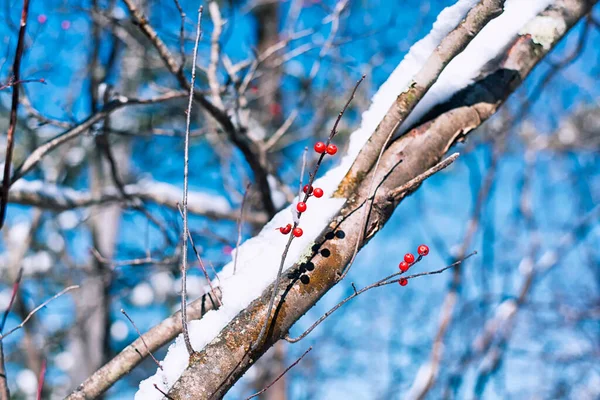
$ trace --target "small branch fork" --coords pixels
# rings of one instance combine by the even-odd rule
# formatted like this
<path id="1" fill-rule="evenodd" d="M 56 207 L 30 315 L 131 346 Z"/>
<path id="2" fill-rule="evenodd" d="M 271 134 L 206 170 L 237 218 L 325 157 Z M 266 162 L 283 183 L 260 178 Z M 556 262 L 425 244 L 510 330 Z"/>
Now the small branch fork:
<path id="1" fill-rule="evenodd" d="M 390 284 L 397 283 L 402 279 L 408 280 L 424 276 L 439 274 L 445 271 L 461 264 L 469 258 L 478 253 L 474 251 L 462 259 L 438 270 L 419 273 L 400 278 L 405 272 L 401 271 L 388 276 L 378 281 L 359 290 L 356 289 L 354 283 L 352 283 L 353 293 L 344 299 L 328 311 L 299 336 L 295 338 L 291 338 L 288 334 L 283 339 L 291 343 L 295 343 L 301 340 L 309 334 L 328 317 L 350 300 L 367 291 L 375 288 L 385 286 Z M 422 260 L 423 256 L 419 256 L 410 266 L 413 266 Z"/>
<path id="2" fill-rule="evenodd" d="M 293 234 L 290 234 L 281 258 L 281 260 L 267 311 L 264 324 L 260 332 L 256 341 L 251 349 L 254 350 L 260 345 L 265 335 L 277 293 L 277 289 L 280 281 L 285 261 L 291 244 L 295 237 Z M 367 76 L 363 75 L 357 82 L 354 87 L 349 98 L 340 112 L 332 128 L 329 136 L 325 144 L 328 146 L 337 133 L 337 128 L 341 119 L 354 97 L 359 86 Z M 326 152 L 320 154 L 312 173 L 309 173 L 309 177 L 308 186 L 311 187 L 325 156 Z M 301 214 L 299 211 L 292 227 L 292 232 L 299 224 L 299 219 L 301 218 Z M 303 202 L 307 201 L 310 195 L 310 191 L 304 194 Z"/>
<path id="3" fill-rule="evenodd" d="M 196 36 L 193 54 L 192 72 L 191 75 L 189 97 L 186 113 L 185 152 L 184 150 L 184 183 L 182 207 L 183 219 L 183 228 L 182 261 L 181 271 L 182 275 L 181 303 L 182 319 L 182 328 L 184 340 L 187 350 L 191 357 L 195 353 L 190 341 L 187 323 L 187 296 L 186 289 L 187 267 L 187 246 L 189 234 L 187 213 L 188 209 L 188 186 L 189 164 L 189 142 L 191 119 L 191 114 L 193 101 L 197 56 L 199 41 L 201 34 L 201 21 L 203 8 L 201 5 L 198 11 L 198 17 L 196 31 Z"/>
<path id="4" fill-rule="evenodd" d="M 246 398 L 245 400 L 249 400 L 258 396 L 265 392 L 271 387 L 279 380 L 290 370 L 295 366 L 312 350 L 312 346 L 311 346 L 294 362 L 270 383 L 264 388 L 258 392 Z"/>
<path id="5" fill-rule="evenodd" d="M 19 87 L 15 86 L 13 89 L 11 104 L 11 109 L 9 119 L 9 125 L 7 133 L 7 140 L 5 162 L 3 174 L 3 181 L 1 190 L 0 209 L 0 229 L 3 227 L 6 216 L 6 211 L 8 200 L 8 193 L 10 186 L 10 176 L 12 160 L 12 156 L 14 145 L 14 135 L 17 123 L 17 113 L 19 102 Z M 13 67 L 13 75 L 12 82 L 20 82 L 20 67 L 25 45 L 25 34 L 27 22 L 30 0 L 24 0 L 22 9 L 18 39 Z"/>

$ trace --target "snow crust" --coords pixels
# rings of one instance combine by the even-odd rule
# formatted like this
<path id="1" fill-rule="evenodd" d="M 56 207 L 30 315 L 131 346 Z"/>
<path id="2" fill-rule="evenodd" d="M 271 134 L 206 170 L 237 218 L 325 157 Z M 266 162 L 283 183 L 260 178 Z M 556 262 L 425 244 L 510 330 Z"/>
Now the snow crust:
<path id="1" fill-rule="evenodd" d="M 312 207 L 314 200 L 309 200 L 308 208 L 300 220 L 300 226 L 304 231 L 304 235 L 294 240 L 284 264 L 284 270 L 300 259 L 305 251 L 309 250 L 315 237 L 321 232 L 344 203 L 346 199 L 332 199 L 332 195 L 376 127 L 400 93 L 406 89 L 432 52 L 449 32 L 456 27 L 478 0 L 460 0 L 442 11 L 429 34 L 414 45 L 387 80 L 373 97 L 371 107 L 363 114 L 360 128 L 351 135 L 348 150 L 338 166 L 313 183 L 315 187 L 321 187 L 325 194 L 319 201 L 319 207 Z M 297 200 L 273 217 L 257 236 L 246 241 L 239 248 L 237 273 L 233 276 L 233 261 L 224 267 L 220 275 L 223 307 L 216 311 L 209 311 L 201 320 L 189 322 L 191 342 L 194 349 L 200 350 L 217 336 L 222 329 L 275 279 L 287 237 L 275 229 L 293 221 L 293 207 Z M 471 43 L 464 52 L 455 58 L 442 73 L 439 79 L 403 124 L 400 131 L 413 124 L 433 106 L 450 98 L 452 94 L 472 83 L 478 76 L 483 66 L 498 55 L 528 21 L 550 4 L 552 0 L 507 0 L 504 13 L 490 23 Z M 171 346 L 162 364 L 163 370 L 158 369 L 155 375 L 141 382 L 135 398 L 141 400 L 161 399 L 162 395 L 154 388 L 154 384 L 167 393 L 187 366 L 188 356 L 181 334 Z"/>

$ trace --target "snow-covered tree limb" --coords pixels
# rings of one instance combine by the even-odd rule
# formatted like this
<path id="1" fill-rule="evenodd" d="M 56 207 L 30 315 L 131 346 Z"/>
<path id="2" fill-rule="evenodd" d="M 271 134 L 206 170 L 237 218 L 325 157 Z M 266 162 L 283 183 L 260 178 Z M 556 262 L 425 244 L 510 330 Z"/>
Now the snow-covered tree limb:
<path id="1" fill-rule="evenodd" d="M 34 206 L 44 209 L 59 211 L 111 203 L 126 202 L 119 190 L 113 187 L 106 189 L 99 195 L 94 195 L 90 192 L 76 190 L 39 181 L 31 181 L 19 180 L 13 185 L 9 195 L 9 203 Z M 153 181 L 142 181 L 135 184 L 124 185 L 125 192 L 129 197 L 165 206 L 177 211 L 177 203 L 181 201 L 178 187 L 165 183 Z M 216 219 L 236 220 L 240 212 L 231 208 L 227 199 L 221 196 L 192 191 L 189 195 L 188 209 L 190 213 Z M 257 224 L 265 223 L 267 217 L 264 213 L 257 212 L 247 216 L 245 221 Z"/>

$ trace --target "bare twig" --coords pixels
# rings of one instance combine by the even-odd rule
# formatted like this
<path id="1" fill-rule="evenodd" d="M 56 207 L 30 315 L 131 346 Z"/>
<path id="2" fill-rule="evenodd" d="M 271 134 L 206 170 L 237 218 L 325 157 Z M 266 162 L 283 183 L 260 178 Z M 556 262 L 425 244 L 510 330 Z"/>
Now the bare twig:
<path id="1" fill-rule="evenodd" d="M 155 384 L 152 386 L 154 386 L 156 390 L 160 392 L 163 396 L 170 400 L 174 400 L 174 399 L 162 390 Z"/>
<path id="2" fill-rule="evenodd" d="M 239 253 L 242 235 L 242 226 L 244 222 L 244 208 L 247 197 L 251 184 L 247 184 L 242 200 L 240 212 L 238 222 L 238 231 L 234 261 L 233 274 L 236 275 L 238 257 Z"/>
<path id="3" fill-rule="evenodd" d="M 195 44 L 193 54 L 192 69 L 188 105 L 186 112 L 186 132 L 185 141 L 184 164 L 184 183 L 182 207 L 183 211 L 183 233 L 182 256 L 182 265 L 181 269 L 182 277 L 181 301 L 183 336 L 188 352 L 191 356 L 195 353 L 190 342 L 187 324 L 186 306 L 187 300 L 186 286 L 187 270 L 187 244 L 189 236 L 187 210 L 188 212 L 188 180 L 189 158 L 189 136 L 191 121 L 191 116 L 194 91 L 195 78 L 197 55 L 199 41 L 201 34 L 201 20 L 203 8 L 201 5 L 198 12 Z"/>
<path id="4" fill-rule="evenodd" d="M 10 176 L 14 143 L 14 134 L 16 129 L 17 119 L 17 113 L 19 102 L 19 87 L 13 87 L 10 116 L 9 117 L 9 125 L 7 135 L 7 139 L 5 161 L 3 176 L 3 182 L 1 190 L 0 209 L 0 229 L 3 227 L 6 215 L 6 211 L 8 200 L 8 193 L 10 186 Z M 13 82 L 20 82 L 20 72 L 21 60 L 23 55 L 25 43 L 25 34 L 27 22 L 30 0 L 24 0 L 22 9 L 18 39 L 13 67 Z"/>
<path id="5" fill-rule="evenodd" d="M 424 181 L 436 173 L 446 168 L 450 165 L 459 157 L 459 153 L 453 153 L 453 154 L 418 176 L 412 179 L 408 182 L 396 189 L 392 191 L 388 194 L 388 198 L 392 199 L 396 199 L 401 196 L 408 192 L 413 190 Z"/>
<path id="6" fill-rule="evenodd" d="M 155 364 L 159 367 L 159 369 L 163 370 L 163 368 L 159 361 L 157 360 L 150 350 L 143 336 L 132 319 L 130 317 L 124 309 L 120 309 L 121 313 L 127 318 L 138 334 L 138 335 Z"/>
<path id="7" fill-rule="evenodd" d="M 52 301 L 66 293 L 71 290 L 79 288 L 79 285 L 73 285 L 64 289 L 39 305 L 29 312 L 22 322 L 4 334 L 0 334 L 0 340 L 4 339 L 16 331 L 24 326 L 35 313 L 46 306 Z"/>
<path id="8" fill-rule="evenodd" d="M 294 362 L 270 383 L 264 388 L 258 392 L 246 398 L 245 400 L 249 400 L 260 395 L 265 392 L 271 387 L 280 379 L 291 369 L 295 366 L 312 350 L 312 346 L 311 346 Z"/>

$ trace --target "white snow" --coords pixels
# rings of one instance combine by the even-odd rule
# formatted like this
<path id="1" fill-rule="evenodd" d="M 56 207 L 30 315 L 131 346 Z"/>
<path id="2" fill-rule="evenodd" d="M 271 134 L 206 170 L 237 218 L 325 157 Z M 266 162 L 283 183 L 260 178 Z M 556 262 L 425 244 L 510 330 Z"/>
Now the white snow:
<path id="1" fill-rule="evenodd" d="M 137 284 L 132 291 L 130 296 L 132 304 L 138 307 L 144 307 L 150 305 L 154 300 L 154 292 L 152 287 L 149 283 L 145 282 L 140 282 L 142 283 Z"/>
<path id="2" fill-rule="evenodd" d="M 17 385 L 20 390 L 26 394 L 31 395 L 36 393 L 37 389 L 38 379 L 36 373 L 29 369 L 23 369 L 18 373 L 16 377 Z"/>
<path id="3" fill-rule="evenodd" d="M 125 339 L 128 335 L 129 329 L 128 325 L 123 321 L 122 320 L 118 320 L 113 323 L 110 328 L 110 334 L 113 339 L 117 341 L 121 341 Z"/>
<path id="4" fill-rule="evenodd" d="M 371 107 L 363 114 L 360 128 L 351 135 L 348 152 L 342 159 L 339 165 L 314 182 L 314 186 L 322 188 L 325 194 L 316 204 L 314 199 L 308 200 L 308 209 L 300 220 L 300 226 L 304 231 L 304 236 L 294 240 L 285 262 L 284 269 L 296 262 L 343 204 L 345 200 L 330 198 L 356 158 L 359 152 L 399 94 L 408 87 L 412 78 L 420 69 L 431 53 L 444 37 L 461 21 L 477 0 L 459 0 L 456 4 L 442 11 L 429 34 L 413 46 L 410 51 L 374 96 Z M 275 279 L 287 237 L 274 229 L 292 222 L 293 218 L 291 212 L 296 200 L 292 205 L 276 214 L 257 236 L 248 240 L 240 246 L 237 273 L 233 275 L 233 262 L 229 263 L 220 275 L 224 306 L 217 311 L 210 311 L 200 320 L 189 322 L 190 336 L 194 349 L 199 350 L 216 337 L 226 324 L 262 292 Z M 455 92 L 473 82 L 484 65 L 496 56 L 530 19 L 549 4 L 552 0 L 507 0 L 504 14 L 490 23 L 464 51 L 446 69 L 402 127 L 408 127 L 425 114 L 432 106 L 447 99 Z M 155 375 L 141 382 L 135 398 L 139 400 L 161 399 L 162 395 L 153 387 L 154 383 L 166 393 L 187 367 L 188 355 L 181 334 L 171 346 L 162 364 L 163 370 L 158 369 Z M 424 376 L 432 371 L 422 371 Z"/>
<path id="5" fill-rule="evenodd" d="M 54 361 L 55 365 L 60 369 L 67 372 L 71 370 L 75 365 L 75 359 L 72 353 L 67 351 L 63 351 L 55 356 Z"/>
<path id="6" fill-rule="evenodd" d="M 26 257 L 22 261 L 23 273 L 26 275 L 32 275 L 38 273 L 42 273 L 46 272 L 51 268 L 53 263 L 53 259 L 50 253 L 46 251 L 40 251 Z"/>

